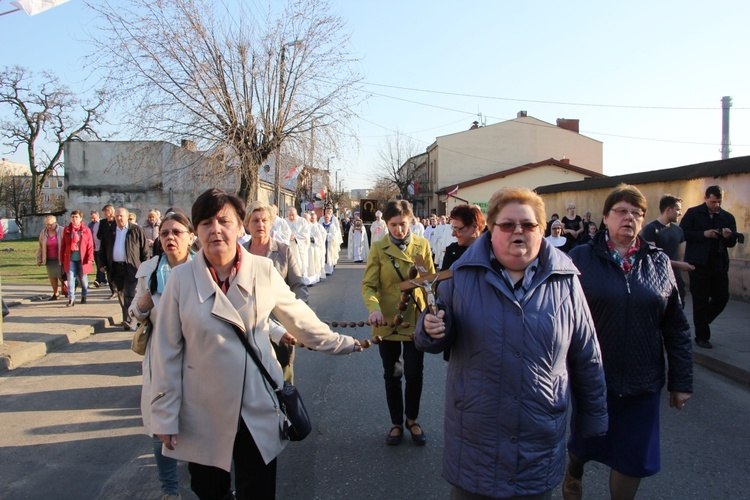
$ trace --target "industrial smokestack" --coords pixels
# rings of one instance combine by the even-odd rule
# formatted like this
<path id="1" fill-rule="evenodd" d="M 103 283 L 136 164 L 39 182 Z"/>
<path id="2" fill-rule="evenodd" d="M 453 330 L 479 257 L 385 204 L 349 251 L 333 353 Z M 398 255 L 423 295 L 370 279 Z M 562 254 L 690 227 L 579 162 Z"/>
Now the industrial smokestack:
<path id="1" fill-rule="evenodd" d="M 721 159 L 724 160 L 729 158 L 730 150 L 729 128 L 730 122 L 730 109 L 732 105 L 732 99 L 730 96 L 726 96 L 721 99 L 722 105 L 722 136 Z"/>

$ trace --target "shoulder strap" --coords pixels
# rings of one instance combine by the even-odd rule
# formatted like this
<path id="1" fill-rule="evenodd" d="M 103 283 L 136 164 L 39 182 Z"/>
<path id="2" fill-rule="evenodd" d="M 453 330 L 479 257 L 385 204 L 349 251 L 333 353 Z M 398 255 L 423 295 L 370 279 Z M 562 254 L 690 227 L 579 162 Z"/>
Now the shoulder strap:
<path id="1" fill-rule="evenodd" d="M 389 259 L 402 282 L 406 280 L 404 278 L 403 276 L 395 262 L 395 258 L 394 257 L 389 255 Z"/>
<path id="2" fill-rule="evenodd" d="M 232 324 L 233 329 L 242 343 L 249 355 L 258 367 L 261 373 L 275 391 L 280 389 L 261 362 L 257 355 L 250 345 L 246 336 L 242 330 L 236 325 Z"/>

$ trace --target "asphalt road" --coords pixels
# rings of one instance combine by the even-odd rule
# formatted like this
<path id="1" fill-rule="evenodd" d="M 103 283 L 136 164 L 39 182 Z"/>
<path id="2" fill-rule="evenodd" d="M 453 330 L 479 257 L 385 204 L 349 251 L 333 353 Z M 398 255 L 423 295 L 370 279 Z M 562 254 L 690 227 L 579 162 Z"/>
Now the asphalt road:
<path id="1" fill-rule="evenodd" d="M 0 498 L 152 499 L 161 498 L 149 438 L 141 434 L 139 404 L 141 358 L 129 350 L 130 334 L 112 328 L 0 376 Z M 439 355 L 426 357 L 425 383 L 420 420 L 428 436 L 428 445 L 418 448 L 407 439 L 398 447 L 387 447 L 384 442 L 389 426 L 378 350 L 372 348 L 362 353 L 337 358 L 299 349 L 295 366 L 296 380 L 314 422 L 313 434 L 301 443 L 291 443 L 279 458 L 278 499 L 428 499 L 448 497 L 449 487 L 441 477 L 443 386 L 446 366 Z M 662 399 L 662 473 L 642 481 L 639 499 L 701 499 L 750 498 L 750 439 L 747 432 L 750 391 L 696 365 L 695 395 L 682 413 L 668 408 L 666 393 Z M 311 303 L 322 319 L 333 321 L 355 321 L 367 319 L 360 293 L 360 281 L 364 265 L 341 264 L 333 277 L 311 289 Z M 585 498 L 607 498 L 607 468 L 591 463 L 584 478 Z M 186 466 L 180 465 L 182 498 L 192 498 Z M 361 339 L 369 337 L 367 329 L 339 330 Z"/>

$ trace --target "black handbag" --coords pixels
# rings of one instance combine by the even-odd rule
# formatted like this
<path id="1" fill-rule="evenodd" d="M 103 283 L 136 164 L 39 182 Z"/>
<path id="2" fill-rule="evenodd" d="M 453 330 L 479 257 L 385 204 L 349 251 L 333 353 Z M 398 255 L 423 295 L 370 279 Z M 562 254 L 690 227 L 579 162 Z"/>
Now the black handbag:
<path id="1" fill-rule="evenodd" d="M 298 390 L 291 384 L 286 381 L 280 389 L 263 365 L 255 352 L 250 345 L 246 336 L 240 328 L 233 324 L 232 326 L 246 350 L 257 366 L 276 394 L 280 407 L 286 418 L 285 427 L 283 430 L 284 437 L 292 441 L 300 441 L 309 435 L 312 429 L 312 425 L 307 411 Z"/>

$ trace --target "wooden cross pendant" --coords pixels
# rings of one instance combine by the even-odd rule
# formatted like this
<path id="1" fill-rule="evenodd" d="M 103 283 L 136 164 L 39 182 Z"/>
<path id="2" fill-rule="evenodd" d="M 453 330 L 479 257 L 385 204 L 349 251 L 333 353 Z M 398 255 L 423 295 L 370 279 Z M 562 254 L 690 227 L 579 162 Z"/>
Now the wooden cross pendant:
<path id="1" fill-rule="evenodd" d="M 447 270 L 432 274 L 428 274 L 427 268 L 423 259 L 420 255 L 414 256 L 415 265 L 409 268 L 408 275 L 408 279 L 400 284 L 399 288 L 401 292 L 406 292 L 421 288 L 427 296 L 428 306 L 432 314 L 436 314 L 437 310 L 435 294 L 437 283 L 452 278 L 452 271 Z"/>

